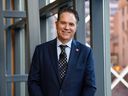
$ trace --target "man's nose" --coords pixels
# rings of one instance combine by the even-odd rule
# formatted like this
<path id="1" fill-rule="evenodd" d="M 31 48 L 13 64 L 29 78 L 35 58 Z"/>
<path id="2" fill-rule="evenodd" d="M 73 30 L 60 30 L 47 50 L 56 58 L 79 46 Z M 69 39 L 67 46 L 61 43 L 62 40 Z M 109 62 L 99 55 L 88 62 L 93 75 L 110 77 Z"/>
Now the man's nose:
<path id="1" fill-rule="evenodd" d="M 65 29 L 69 29 L 69 24 L 66 24 L 65 27 Z"/>

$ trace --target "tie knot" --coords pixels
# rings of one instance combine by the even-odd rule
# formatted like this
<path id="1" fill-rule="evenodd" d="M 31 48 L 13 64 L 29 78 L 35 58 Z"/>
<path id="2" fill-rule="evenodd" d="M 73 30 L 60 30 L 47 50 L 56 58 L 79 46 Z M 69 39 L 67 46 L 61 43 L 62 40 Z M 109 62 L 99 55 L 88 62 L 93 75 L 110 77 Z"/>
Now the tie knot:
<path id="1" fill-rule="evenodd" d="M 64 49 L 68 46 L 66 45 L 60 45 L 61 50 L 66 50 Z"/>

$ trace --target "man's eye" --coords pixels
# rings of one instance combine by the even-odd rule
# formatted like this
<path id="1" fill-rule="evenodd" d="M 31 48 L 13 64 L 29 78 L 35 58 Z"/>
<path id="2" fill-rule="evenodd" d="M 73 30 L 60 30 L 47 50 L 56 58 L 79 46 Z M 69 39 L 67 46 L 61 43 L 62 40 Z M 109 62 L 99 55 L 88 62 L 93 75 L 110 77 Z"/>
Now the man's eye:
<path id="1" fill-rule="evenodd" d="M 67 24 L 64 22 L 59 22 L 62 24 Z"/>
<path id="2" fill-rule="evenodd" d="M 71 26 L 74 26 L 74 24 L 72 23 L 68 24 Z"/>

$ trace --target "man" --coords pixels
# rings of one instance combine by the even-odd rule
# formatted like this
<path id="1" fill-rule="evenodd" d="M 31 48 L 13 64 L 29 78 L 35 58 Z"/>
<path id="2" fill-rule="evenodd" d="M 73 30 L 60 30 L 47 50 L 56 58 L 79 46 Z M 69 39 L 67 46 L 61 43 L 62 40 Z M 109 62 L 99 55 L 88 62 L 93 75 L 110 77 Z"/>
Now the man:
<path id="1" fill-rule="evenodd" d="M 92 56 L 92 50 L 88 47 L 87 46 L 82 44 L 75 40 L 73 40 L 74 35 L 77 29 L 77 24 L 79 20 L 78 14 L 75 10 L 67 8 L 65 8 L 60 10 L 58 14 L 58 18 L 56 22 L 57 36 L 55 39 L 37 46 L 34 53 L 30 70 L 28 78 L 28 85 L 29 95 L 32 96 L 94 96 L 95 90 L 96 90 L 95 83 L 94 64 Z"/>

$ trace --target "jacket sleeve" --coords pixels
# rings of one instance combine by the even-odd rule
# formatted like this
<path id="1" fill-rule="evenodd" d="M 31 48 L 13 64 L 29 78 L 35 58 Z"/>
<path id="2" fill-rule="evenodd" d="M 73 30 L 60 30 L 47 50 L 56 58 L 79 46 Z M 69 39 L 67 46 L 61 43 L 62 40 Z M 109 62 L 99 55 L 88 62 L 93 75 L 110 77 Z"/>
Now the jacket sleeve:
<path id="1" fill-rule="evenodd" d="M 88 55 L 87 60 L 84 62 L 86 63 L 85 74 L 83 82 L 82 95 L 83 96 L 94 96 L 96 90 L 95 77 L 94 67 L 94 63 L 92 54 L 92 50 L 91 49 Z"/>
<path id="2" fill-rule="evenodd" d="M 40 86 L 40 71 L 39 56 L 39 49 L 37 46 L 36 48 L 33 56 L 31 65 L 28 77 L 28 83 L 27 81 L 28 85 L 28 88 L 29 96 L 44 96 Z"/>

